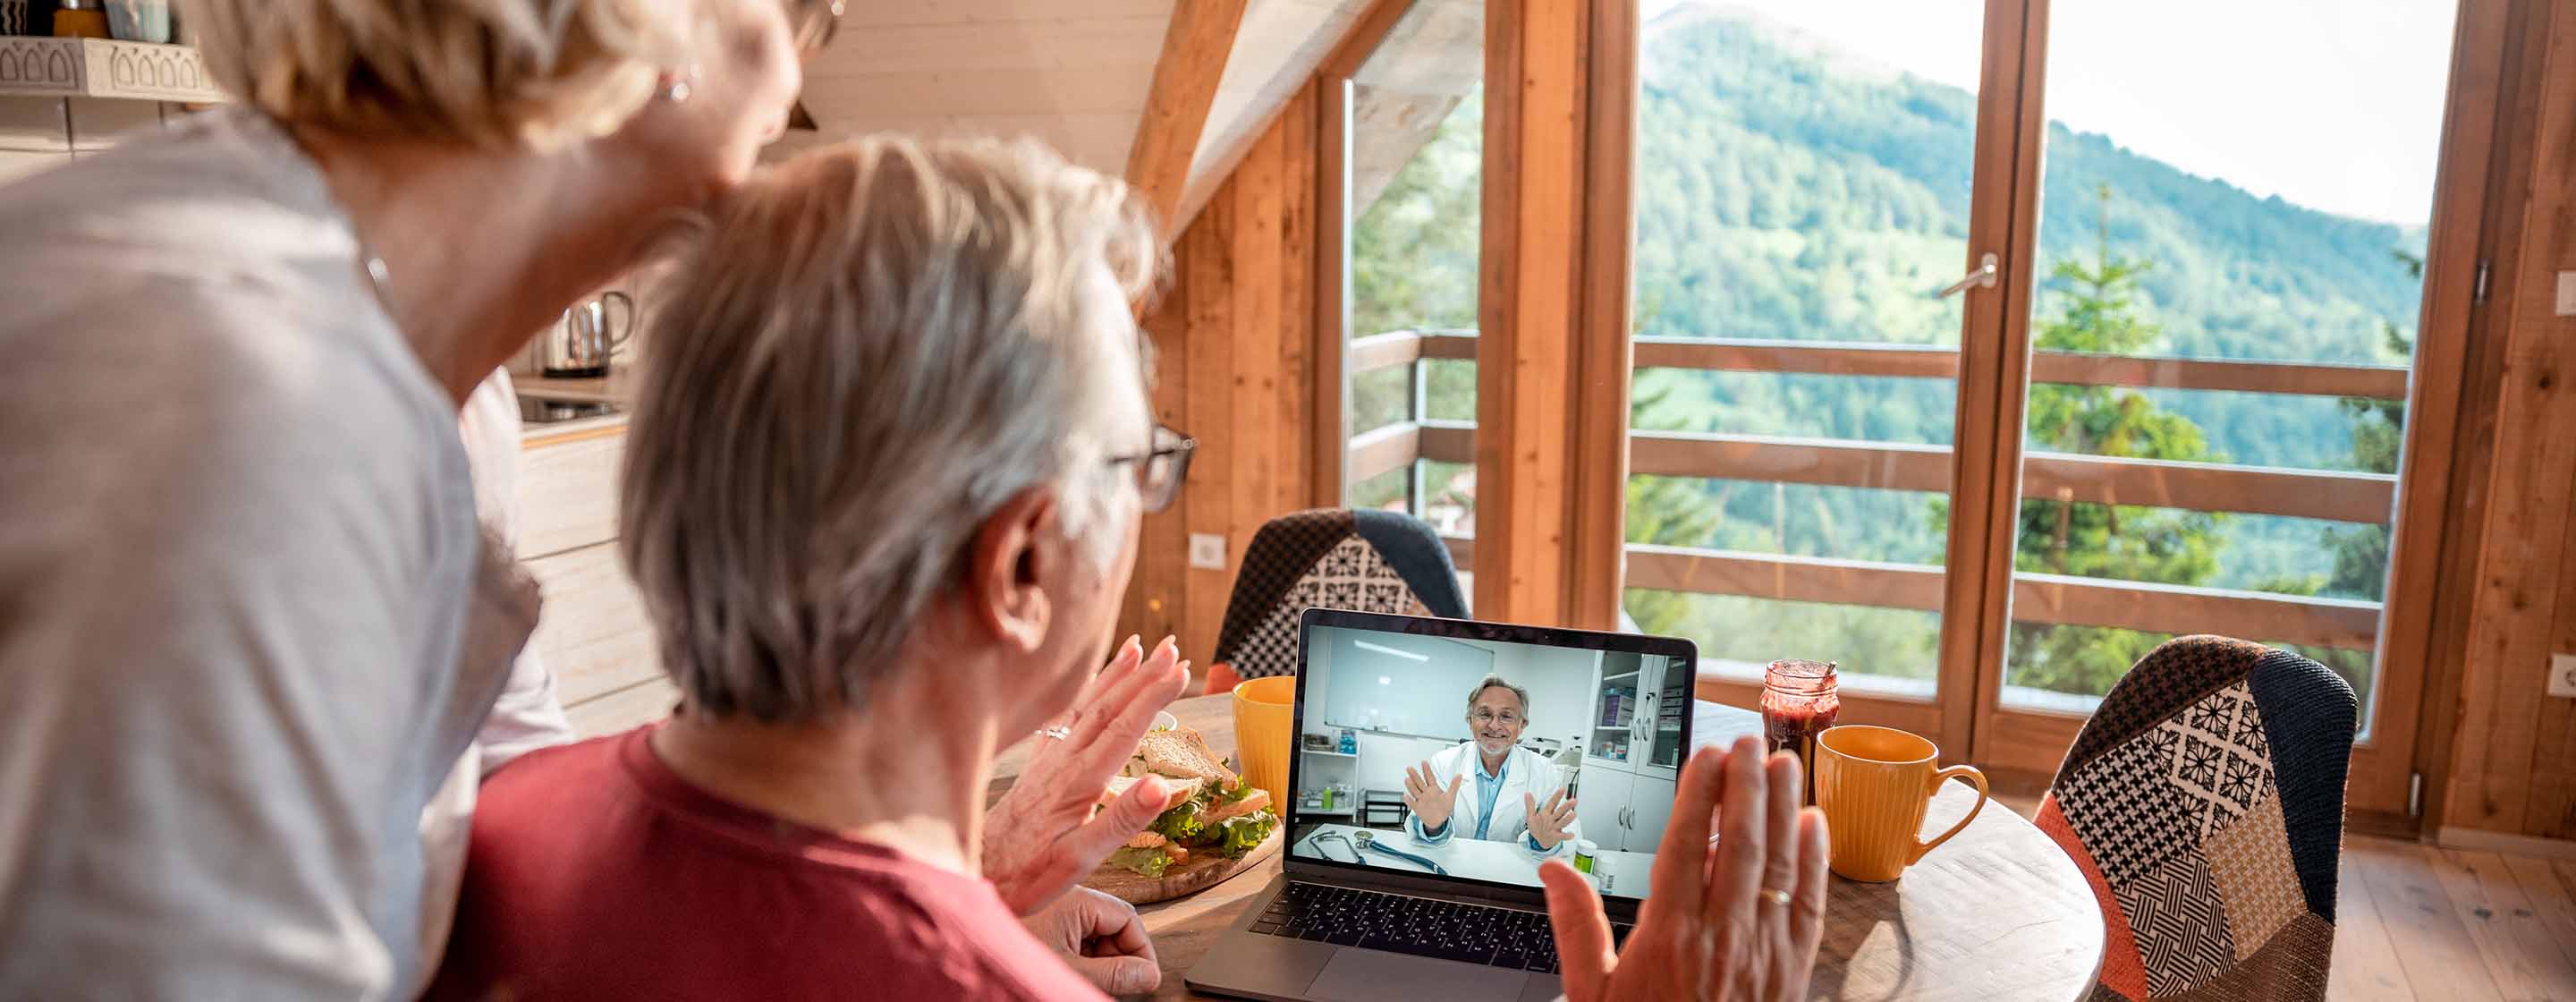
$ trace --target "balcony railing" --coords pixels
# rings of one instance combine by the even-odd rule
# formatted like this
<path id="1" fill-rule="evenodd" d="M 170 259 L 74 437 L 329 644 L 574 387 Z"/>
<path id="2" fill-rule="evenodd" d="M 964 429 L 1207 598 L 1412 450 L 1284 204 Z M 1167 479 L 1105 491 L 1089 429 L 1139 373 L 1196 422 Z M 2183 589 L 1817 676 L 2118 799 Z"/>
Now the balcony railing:
<path id="1" fill-rule="evenodd" d="M 2024 497 L 2385 525 L 2392 516 L 2395 476 L 2033 452 L 2026 454 L 2021 479 Z M 2023 572 L 2014 575 L 2013 614 L 2017 621 L 2176 633 L 2211 632 L 2285 643 L 2369 651 L 2375 646 L 2380 605 L 2367 601 Z M 1630 469 L 1638 474 L 1944 493 L 1950 490 L 1952 451 L 1944 446 L 1749 435 L 1640 431 L 1631 433 Z M 1937 566 L 1631 544 L 1627 548 L 1627 587 L 1793 601 L 1938 611 L 1943 597 L 1943 570 Z M 2040 351 L 2031 358 L 2032 382 L 2404 400 L 2407 368 L 2116 356 Z M 1955 377 L 1960 357 L 1955 349 L 1846 343 L 1639 338 L 1634 353 L 1636 367 L 1946 379 Z M 1415 466 L 1417 460 L 1473 463 L 1473 424 L 1428 420 L 1422 414 L 1422 361 L 1475 358 L 1474 333 L 1402 331 L 1359 339 L 1346 352 L 1353 373 L 1413 366 L 1414 402 L 1406 419 L 1356 435 L 1350 443 L 1348 478 L 1354 482 Z M 1461 567 L 1472 567 L 1473 540 L 1450 540 Z"/>

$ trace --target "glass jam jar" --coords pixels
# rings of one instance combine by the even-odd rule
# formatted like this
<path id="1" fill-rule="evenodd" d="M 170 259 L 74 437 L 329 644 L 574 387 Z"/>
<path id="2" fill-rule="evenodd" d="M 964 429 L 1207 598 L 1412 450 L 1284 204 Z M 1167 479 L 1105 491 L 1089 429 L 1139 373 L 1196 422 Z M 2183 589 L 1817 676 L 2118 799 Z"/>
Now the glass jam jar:
<path id="1" fill-rule="evenodd" d="M 1799 758 L 1803 775 L 1805 803 L 1814 804 L 1813 755 L 1815 738 L 1836 723 L 1840 710 L 1835 663 L 1795 659 L 1770 662 L 1766 671 L 1761 706 L 1769 751 L 1788 750 Z"/>

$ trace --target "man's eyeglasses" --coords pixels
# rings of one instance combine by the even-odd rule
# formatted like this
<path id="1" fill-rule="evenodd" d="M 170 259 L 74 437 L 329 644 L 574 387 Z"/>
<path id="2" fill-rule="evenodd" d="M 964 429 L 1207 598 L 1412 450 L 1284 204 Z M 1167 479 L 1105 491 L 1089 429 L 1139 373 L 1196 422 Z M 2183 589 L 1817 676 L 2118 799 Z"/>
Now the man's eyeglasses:
<path id="1" fill-rule="evenodd" d="M 1498 722 L 1505 726 L 1511 726 L 1520 722 L 1521 718 L 1518 714 L 1511 711 L 1503 711 L 1499 713 L 1483 709 L 1477 709 L 1472 715 L 1471 719 L 1478 724 L 1486 724 Z"/>
<path id="2" fill-rule="evenodd" d="M 1190 460 L 1198 444 L 1195 439 L 1168 427 L 1158 425 L 1154 430 L 1151 450 L 1142 454 L 1110 457 L 1107 462 L 1112 465 L 1134 463 L 1142 508 L 1148 512 L 1165 511 L 1176 498 Z"/>

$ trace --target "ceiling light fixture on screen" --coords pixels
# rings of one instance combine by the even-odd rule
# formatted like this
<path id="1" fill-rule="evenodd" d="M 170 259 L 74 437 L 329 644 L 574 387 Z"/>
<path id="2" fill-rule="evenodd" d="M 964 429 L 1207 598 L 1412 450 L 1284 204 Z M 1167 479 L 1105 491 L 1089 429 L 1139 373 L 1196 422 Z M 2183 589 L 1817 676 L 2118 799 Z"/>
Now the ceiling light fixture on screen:
<path id="1" fill-rule="evenodd" d="M 1356 648 L 1403 658 L 1419 662 L 1426 662 L 1430 659 L 1428 655 L 1401 650 L 1365 641 L 1354 641 Z"/>

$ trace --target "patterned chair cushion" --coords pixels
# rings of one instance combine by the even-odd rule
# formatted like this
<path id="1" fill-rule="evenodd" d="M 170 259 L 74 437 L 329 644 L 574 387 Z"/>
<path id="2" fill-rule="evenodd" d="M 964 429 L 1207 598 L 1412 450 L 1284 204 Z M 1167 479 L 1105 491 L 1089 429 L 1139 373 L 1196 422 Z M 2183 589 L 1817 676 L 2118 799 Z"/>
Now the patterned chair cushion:
<path id="1" fill-rule="evenodd" d="M 1307 607 L 1465 618 L 1466 604 L 1445 545 L 1425 522 L 1399 513 L 1372 510 L 1318 509 L 1282 516 L 1262 526 L 1248 546 L 1221 628 L 1212 665 L 1230 667 L 1232 676 L 1243 679 L 1296 673 L 1298 620 Z M 1210 692 L 1220 679 L 1212 667 Z"/>
<path id="2" fill-rule="evenodd" d="M 2354 738 L 2358 705 L 2348 685 L 2323 666 L 2295 654 L 2217 636 L 2180 637 L 2151 651 L 2115 686 L 2081 731 L 2042 804 L 2037 823 L 2074 858 L 2103 907 L 2107 926 L 2105 964 L 2094 999 L 2322 999 L 2330 954 L 2346 765 Z"/>

